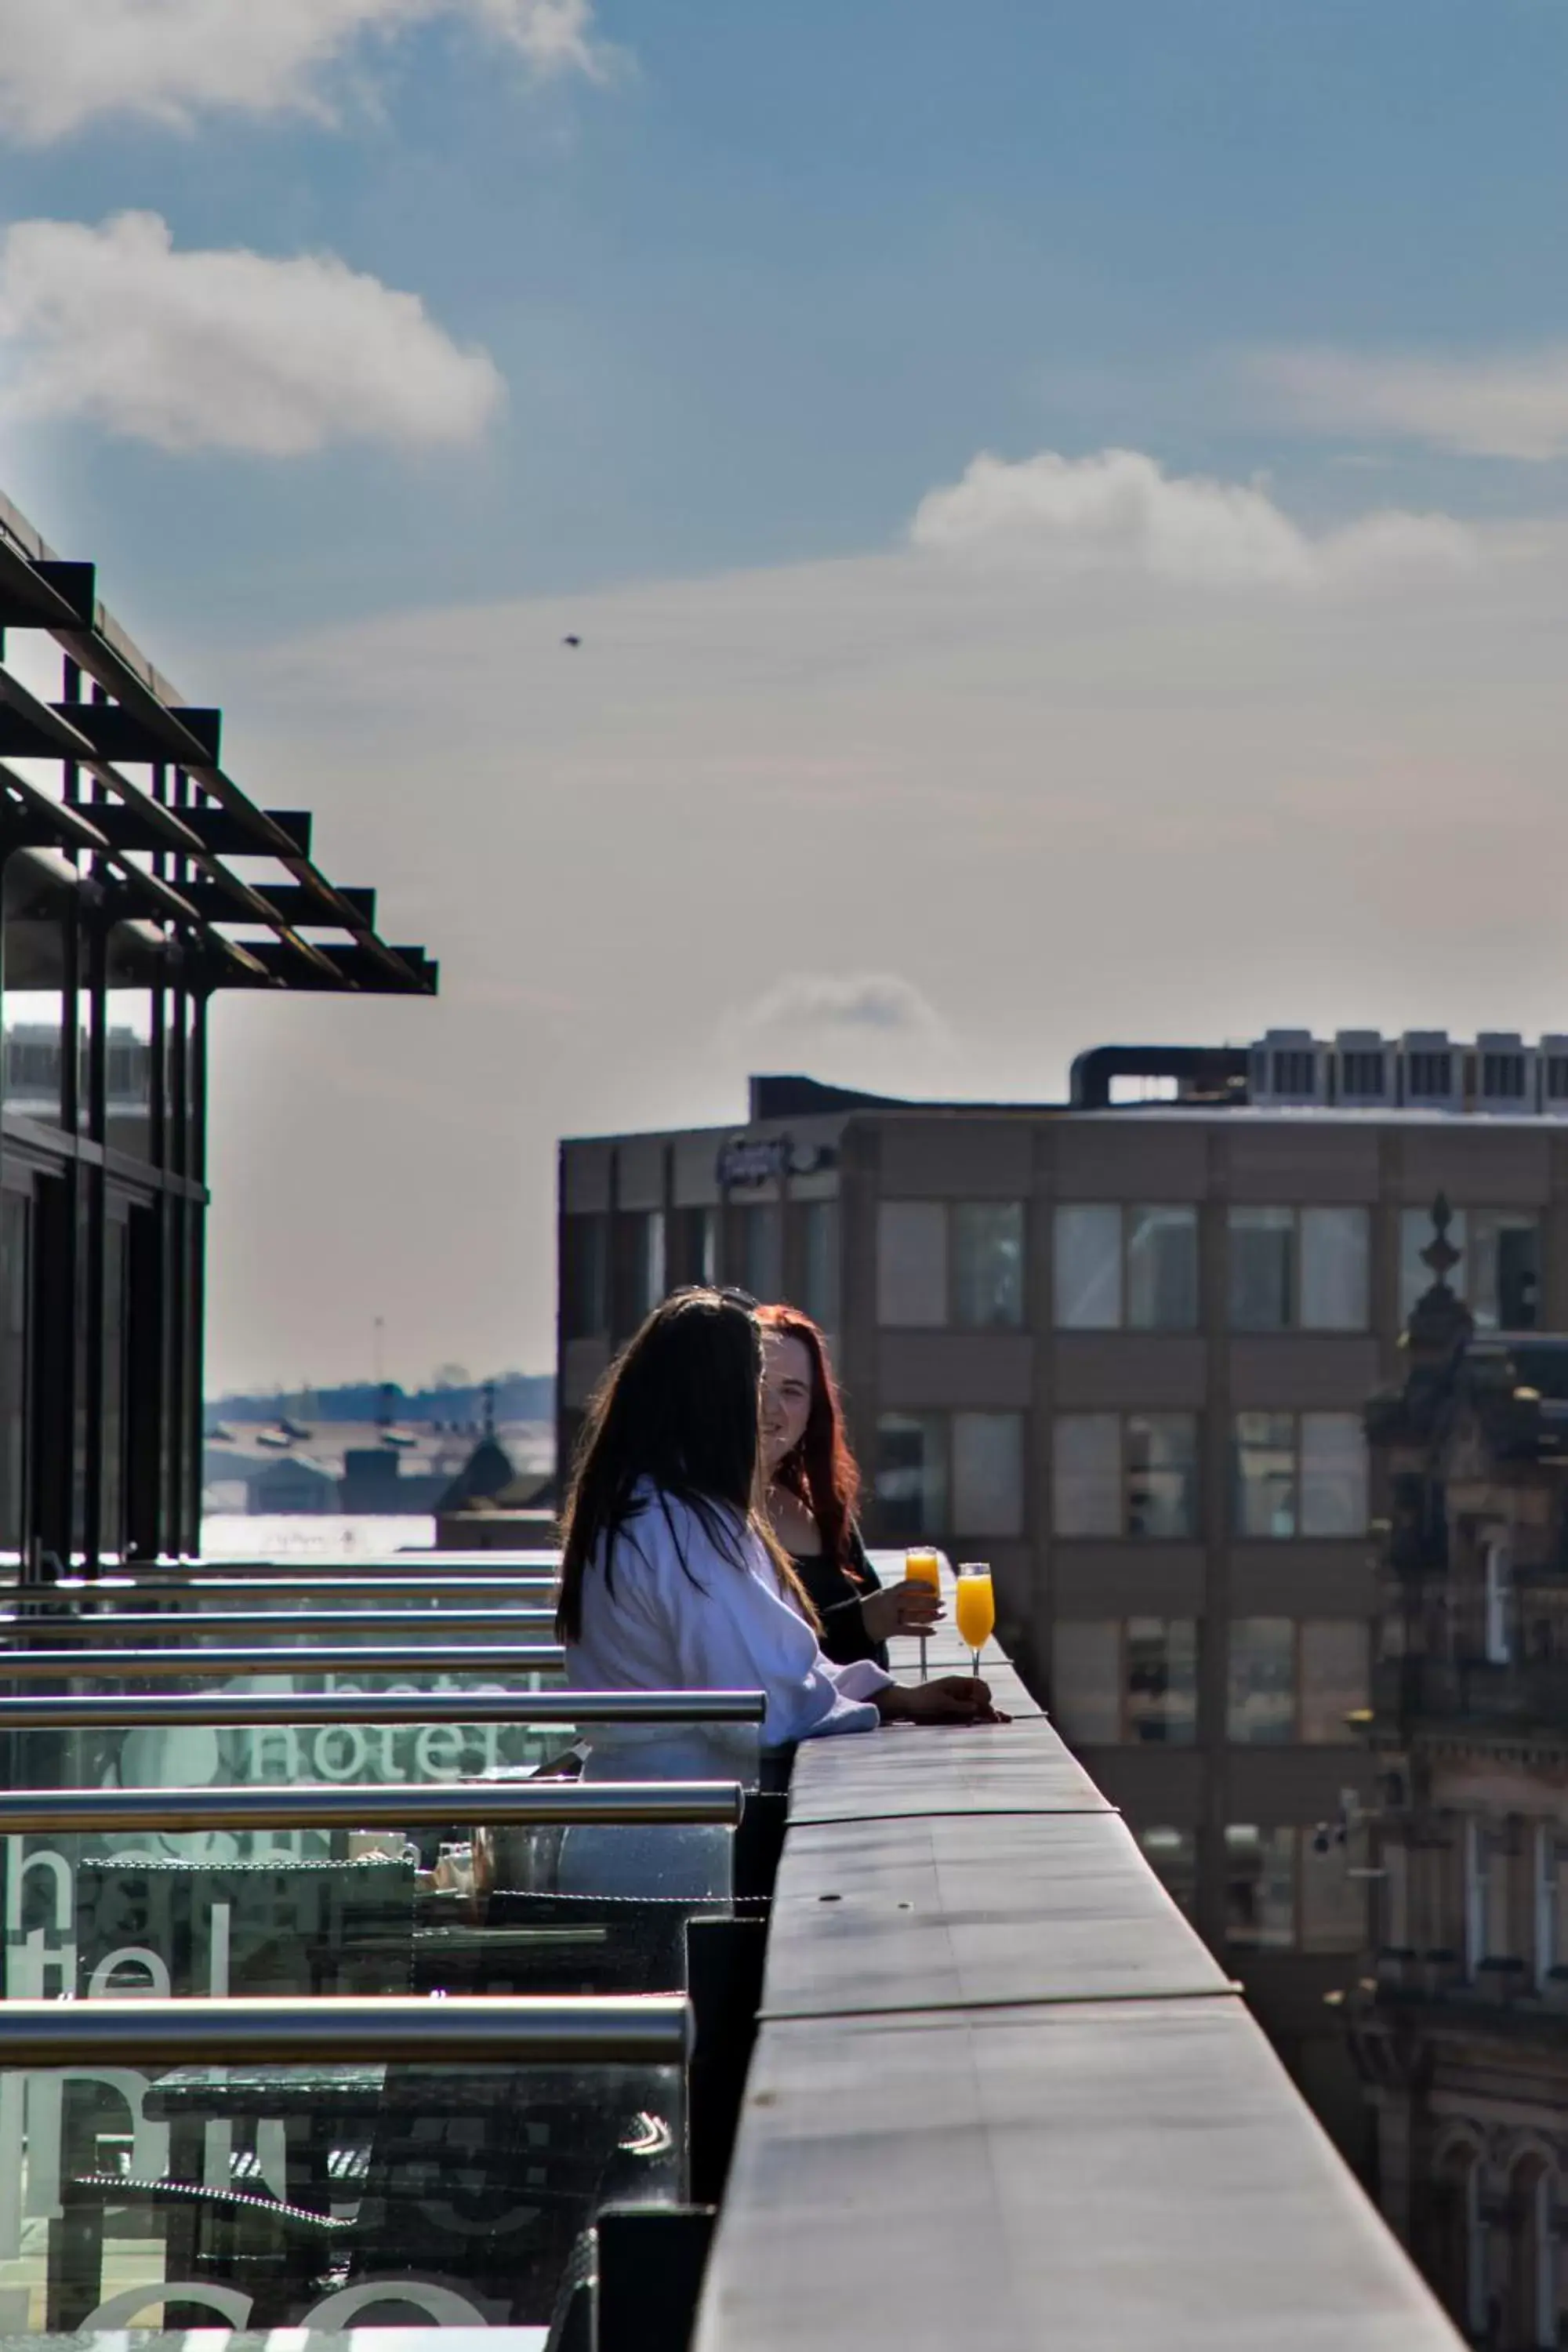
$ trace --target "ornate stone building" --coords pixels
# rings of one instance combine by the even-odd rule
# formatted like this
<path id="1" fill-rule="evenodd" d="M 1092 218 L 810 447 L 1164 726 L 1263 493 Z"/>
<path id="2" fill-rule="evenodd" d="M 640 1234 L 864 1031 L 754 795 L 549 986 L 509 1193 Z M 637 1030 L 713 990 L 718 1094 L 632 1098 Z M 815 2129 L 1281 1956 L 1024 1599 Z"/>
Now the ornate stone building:
<path id="1" fill-rule="evenodd" d="M 1473 2342 L 1504 2352 L 1531 2352 L 1568 2338 L 1568 2268 L 1563 2257 L 1568 2168 L 1568 1335 L 1479 1333 L 1449 1280 L 1460 1255 L 1447 1239 L 1451 1213 L 1440 1198 L 1426 1260 L 1436 1278 L 1410 1317 L 1405 1381 L 1373 1399 L 1365 1419 L 1378 1490 L 1388 1506 L 1369 1738 L 1379 1788 L 1368 1834 L 1376 1959 L 1348 2003 L 1352 2042 L 1375 2111 L 1379 2201 Z"/>

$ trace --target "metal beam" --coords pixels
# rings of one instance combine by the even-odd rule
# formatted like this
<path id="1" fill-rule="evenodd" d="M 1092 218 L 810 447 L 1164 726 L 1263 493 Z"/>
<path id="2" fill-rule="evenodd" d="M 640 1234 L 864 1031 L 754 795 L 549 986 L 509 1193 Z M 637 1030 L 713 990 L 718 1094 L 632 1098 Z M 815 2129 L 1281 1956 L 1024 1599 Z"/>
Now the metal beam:
<path id="1" fill-rule="evenodd" d="M 8 1649 L 0 1654 L 0 1683 L 26 1679 L 139 1681 L 265 1675 L 300 1676 L 336 1674 L 405 1675 L 437 1673 L 532 1673 L 559 1671 L 565 1652 L 555 1644 L 462 1645 L 437 1642 L 389 1649 L 374 1645 L 279 1649 L 267 1647 L 77 1652 Z"/>
<path id="2" fill-rule="evenodd" d="M 448 1826 L 531 1827 L 698 1825 L 734 1828 L 742 1817 L 745 1793 L 738 1783 L 717 1781 L 576 1781 L 536 1780 L 518 1783 L 474 1782 L 408 1786 L 318 1785 L 22 1790 L 0 1792 L 0 1835 L 162 1834 L 221 1830 L 437 1830 Z"/>
<path id="3" fill-rule="evenodd" d="M 167 759 L 166 740 L 161 730 L 150 727 L 143 714 L 115 704 L 73 702 L 50 706 L 56 713 L 85 735 L 99 757 L 117 761 L 154 763 Z M 204 747 L 205 760 L 216 765 L 220 757 L 222 714 L 219 709 L 179 708 L 167 713 Z"/>
<path id="4" fill-rule="evenodd" d="M 437 1609 L 226 1611 L 131 1612 L 77 1618 L 50 1613 L 0 1614 L 0 1638 L 11 1643 L 36 1635 L 47 1640 L 100 1642 L 122 1637 L 132 1641 L 165 1634 L 187 1641 L 204 1635 L 244 1641 L 276 1633 L 279 1638 L 315 1633 L 323 1641 L 343 1643 L 353 1633 L 400 1634 L 413 1641 L 422 1629 L 447 1638 L 462 1632 L 516 1633 L 525 1637 L 553 1626 L 554 1609 L 520 1604 L 508 1607 Z M 0 1677 L 3 1681 L 6 1650 L 0 1657 Z"/>
<path id="5" fill-rule="evenodd" d="M 762 1724 L 767 1702 L 762 1692 L 473 1692 L 446 1690 L 437 1692 L 174 1693 L 0 1698 L 0 1733 L 42 1729 L 90 1728 L 127 1729 L 154 1726 L 329 1727 L 342 1726 L 404 1726 L 508 1724 L 572 1727 L 592 1724 Z"/>

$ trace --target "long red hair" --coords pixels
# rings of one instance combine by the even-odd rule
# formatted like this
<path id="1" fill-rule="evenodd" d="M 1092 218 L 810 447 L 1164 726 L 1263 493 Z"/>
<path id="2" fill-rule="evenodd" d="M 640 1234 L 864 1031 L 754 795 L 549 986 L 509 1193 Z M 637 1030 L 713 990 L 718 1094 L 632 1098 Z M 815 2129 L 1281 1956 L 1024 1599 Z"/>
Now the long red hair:
<path id="1" fill-rule="evenodd" d="M 812 1514 L 821 1532 L 825 1555 L 854 1579 L 852 1538 L 861 1486 L 860 1474 L 847 1442 L 839 1394 L 821 1330 L 810 1318 L 788 1305 L 764 1305 L 756 1309 L 756 1318 L 764 1332 L 795 1339 L 805 1347 L 812 1363 L 812 1396 L 806 1424 L 801 1439 L 773 1473 L 773 1484 L 788 1490 Z"/>

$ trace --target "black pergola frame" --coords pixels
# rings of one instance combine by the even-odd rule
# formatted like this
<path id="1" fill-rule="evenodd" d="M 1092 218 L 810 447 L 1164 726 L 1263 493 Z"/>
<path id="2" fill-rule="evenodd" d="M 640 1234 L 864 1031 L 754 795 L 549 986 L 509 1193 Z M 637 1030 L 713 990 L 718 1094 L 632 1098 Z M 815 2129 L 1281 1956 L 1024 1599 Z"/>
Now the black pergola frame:
<path id="1" fill-rule="evenodd" d="M 439 975 L 421 948 L 388 946 L 376 933 L 374 892 L 336 887 L 311 861 L 310 816 L 257 807 L 221 766 L 221 713 L 188 707 L 98 601 L 94 567 L 61 560 L 0 496 L 0 876 L 41 866 L 67 899 L 58 1124 L 6 1108 L 0 1119 L 0 1314 L 26 1336 L 0 1348 L 0 1547 L 19 1552 L 26 1574 L 45 1581 L 72 1560 L 188 1555 L 199 1546 L 207 1002 L 226 987 L 434 997 Z M 109 941 L 130 920 L 147 932 L 153 960 L 146 1160 L 117 1150 L 106 1094 Z M 52 641 L 61 698 L 45 702 L 6 667 L 7 638 L 26 632 Z M 282 866 L 287 881 L 258 886 L 229 863 L 256 857 Z M 58 795 L 15 770 L 13 761 L 58 763 Z"/>

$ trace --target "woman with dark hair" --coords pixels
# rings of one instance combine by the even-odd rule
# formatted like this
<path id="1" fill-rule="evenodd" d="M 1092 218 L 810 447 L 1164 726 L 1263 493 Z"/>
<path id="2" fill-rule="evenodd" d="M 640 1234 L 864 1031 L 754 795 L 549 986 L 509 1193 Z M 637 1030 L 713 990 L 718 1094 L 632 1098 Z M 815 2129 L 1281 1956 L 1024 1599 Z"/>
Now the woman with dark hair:
<path id="1" fill-rule="evenodd" d="M 861 1481 L 845 1431 L 839 1398 L 822 1333 L 812 1318 L 786 1305 L 768 1305 L 758 1309 L 763 1345 L 762 1433 L 765 1519 L 791 1559 L 820 1620 L 822 1650 L 836 1664 L 870 1659 L 886 1667 L 888 1638 L 895 1633 L 921 1633 L 940 1615 L 940 1600 L 928 1585 L 905 1581 L 883 1590 L 855 1523 Z"/>

